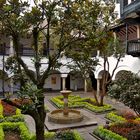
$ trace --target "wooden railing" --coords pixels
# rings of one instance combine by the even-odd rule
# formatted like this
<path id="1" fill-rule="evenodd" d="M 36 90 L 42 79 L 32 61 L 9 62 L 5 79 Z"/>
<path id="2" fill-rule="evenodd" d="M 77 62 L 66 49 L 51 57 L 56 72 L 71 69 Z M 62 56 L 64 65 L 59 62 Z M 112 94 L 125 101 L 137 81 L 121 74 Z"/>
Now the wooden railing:
<path id="1" fill-rule="evenodd" d="M 140 55 L 140 39 L 136 39 L 138 40 L 132 40 L 127 42 L 127 54 L 137 57 L 139 57 Z"/>

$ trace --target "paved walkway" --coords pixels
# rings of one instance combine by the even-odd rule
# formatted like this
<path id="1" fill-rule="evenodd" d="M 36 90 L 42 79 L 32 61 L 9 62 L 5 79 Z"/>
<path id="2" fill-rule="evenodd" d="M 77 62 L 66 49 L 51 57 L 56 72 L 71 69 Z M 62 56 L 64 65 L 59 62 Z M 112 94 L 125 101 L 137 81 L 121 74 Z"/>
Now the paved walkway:
<path id="1" fill-rule="evenodd" d="M 93 112 L 82 109 L 81 109 L 83 114 L 85 114 L 90 117 L 94 119 L 93 120 L 97 121 L 98 125 L 88 126 L 77 128 L 74 129 L 78 130 L 85 140 L 95 140 L 97 139 L 93 137 L 88 133 L 92 133 L 92 131 L 99 125 L 104 125 L 106 121 L 105 117 L 104 119 L 105 114 L 95 115 L 95 113 L 93 113 Z M 126 110 L 124 111 L 129 110 L 129 108 L 125 106 L 122 103 L 118 102 L 114 101 L 116 100 L 112 100 L 108 97 L 106 97 L 104 101 L 106 101 L 104 102 L 112 105 L 112 106 L 118 110 L 122 110 L 120 111 Z M 53 103 L 50 103 L 49 99 L 54 96 L 58 95 L 62 95 L 59 93 L 46 93 L 45 96 L 45 103 L 49 109 L 51 111 L 56 109 L 56 107 L 51 104 Z M 34 121 L 31 117 L 26 115 L 25 118 L 26 122 L 29 127 L 30 131 L 34 133 L 35 131 L 35 125 Z M 76 95 L 80 95 L 82 97 L 91 97 L 92 99 L 93 95 L 91 92 L 86 93 L 82 92 L 75 92 L 72 94 Z M 60 125 L 56 127 L 60 128 L 58 127 L 61 125 L 57 124 Z"/>

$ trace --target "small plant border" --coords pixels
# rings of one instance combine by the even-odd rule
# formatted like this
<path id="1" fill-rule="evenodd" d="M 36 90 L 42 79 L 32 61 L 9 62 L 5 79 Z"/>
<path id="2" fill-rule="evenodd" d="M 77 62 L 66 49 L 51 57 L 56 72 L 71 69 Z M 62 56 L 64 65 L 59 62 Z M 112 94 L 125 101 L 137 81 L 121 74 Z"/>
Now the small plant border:
<path id="1" fill-rule="evenodd" d="M 16 111 L 16 115 L 14 115 L 6 117 L 3 116 L 3 107 L 1 103 L 0 104 L 0 123 L 3 122 L 8 122 L 6 121 L 11 122 L 20 122 L 18 121 L 24 122 L 24 118 L 22 114 L 21 115 L 21 110 L 17 108 Z"/>
<path id="2" fill-rule="evenodd" d="M 99 137 L 99 140 L 101 139 L 106 140 L 128 140 L 122 136 L 120 136 L 120 135 L 113 132 L 107 129 L 103 128 L 103 126 L 100 126 L 98 127 L 93 131 L 93 135 L 97 135 L 95 136 Z"/>
<path id="3" fill-rule="evenodd" d="M 105 118 L 111 121 L 116 123 L 119 122 L 126 122 L 127 120 L 123 117 L 119 115 L 118 115 L 114 112 L 108 112 L 110 113 L 106 114 Z M 140 117 L 139 117 L 134 120 L 139 121 L 140 121 Z"/>
<path id="4" fill-rule="evenodd" d="M 81 101 L 83 102 L 78 102 L 82 104 L 81 106 L 77 105 L 78 106 L 70 106 L 70 108 L 76 108 L 74 107 L 83 108 L 93 112 L 97 114 L 100 114 L 112 111 L 112 110 L 116 110 L 110 105 L 106 104 L 102 107 L 98 107 L 89 103 L 85 102 Z M 50 102 L 58 108 L 62 108 L 64 106 L 60 104 L 59 101 L 60 100 L 60 102 L 64 102 L 62 101 L 59 99 L 61 96 L 54 96 L 56 97 L 52 97 L 50 100 Z"/>

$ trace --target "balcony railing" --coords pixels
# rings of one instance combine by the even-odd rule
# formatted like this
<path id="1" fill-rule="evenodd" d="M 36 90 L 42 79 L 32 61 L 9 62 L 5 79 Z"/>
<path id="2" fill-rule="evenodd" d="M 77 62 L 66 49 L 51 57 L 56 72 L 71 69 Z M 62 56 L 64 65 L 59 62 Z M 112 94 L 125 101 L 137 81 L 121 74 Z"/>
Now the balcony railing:
<path id="1" fill-rule="evenodd" d="M 20 47 L 19 54 L 22 56 L 34 56 L 35 54 L 34 50 L 31 48 L 26 47 L 22 47 L 21 49 Z M 6 47 L 8 46 L 4 47 L 0 47 L 0 55 L 9 55 L 10 51 L 10 47 Z M 45 56 L 47 56 L 49 51 L 51 53 L 55 50 L 53 49 L 48 49 L 50 50 L 45 49 L 42 51 L 42 55 Z"/>
<path id="2" fill-rule="evenodd" d="M 31 48 L 29 48 L 25 47 L 27 48 L 24 47 L 19 50 L 19 54 L 22 56 L 33 56 L 35 54 L 33 49 Z"/>
<path id="3" fill-rule="evenodd" d="M 136 39 L 138 40 L 132 40 L 127 42 L 127 54 L 131 55 L 135 57 L 140 57 L 140 39 Z"/>
<path id="4" fill-rule="evenodd" d="M 140 1 L 138 0 L 136 0 L 127 5 L 123 7 L 123 9 L 121 14 L 122 18 L 124 18 L 128 16 L 129 14 L 134 13 L 140 12 Z"/>
<path id="5" fill-rule="evenodd" d="M 9 55 L 9 51 L 10 47 L 6 46 L 0 46 L 0 55 Z"/>

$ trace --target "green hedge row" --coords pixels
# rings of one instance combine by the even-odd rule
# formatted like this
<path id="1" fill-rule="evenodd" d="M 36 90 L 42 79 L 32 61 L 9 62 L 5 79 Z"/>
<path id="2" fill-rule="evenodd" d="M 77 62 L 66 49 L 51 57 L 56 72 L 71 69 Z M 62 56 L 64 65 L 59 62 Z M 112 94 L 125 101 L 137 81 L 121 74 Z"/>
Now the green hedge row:
<path id="1" fill-rule="evenodd" d="M 98 136 L 100 138 L 104 140 L 127 140 L 127 139 L 111 131 L 106 129 L 101 126 L 100 126 L 94 130 L 93 133 L 94 134 Z"/>
<path id="2" fill-rule="evenodd" d="M 118 116 L 115 112 L 111 112 L 107 114 L 106 115 L 105 117 L 113 122 L 125 122 L 127 120 L 121 116 Z"/>
<path id="3" fill-rule="evenodd" d="M 0 105 L 0 123 L 3 122 L 23 122 L 24 120 L 24 118 L 22 114 L 21 115 L 21 110 L 17 108 L 16 111 L 16 115 L 13 115 L 8 117 L 4 117 L 3 114 L 3 107 L 1 103 Z"/>
<path id="4" fill-rule="evenodd" d="M 123 122 L 127 121 L 124 117 L 117 115 L 116 112 L 111 112 L 107 114 L 106 115 L 105 117 L 113 122 Z M 139 121 L 140 121 L 140 117 L 139 117 L 134 120 Z"/>
<path id="5" fill-rule="evenodd" d="M 2 122 L 4 123 L 0 123 L 0 140 L 4 140 L 4 130 L 12 130 L 17 128 L 18 130 L 19 128 L 21 140 L 30 140 L 31 137 L 27 127 L 26 127 L 24 122 Z"/>
<path id="6" fill-rule="evenodd" d="M 4 123 L 0 123 L 0 140 L 4 140 L 4 131 L 7 130 L 13 130 L 18 129 L 20 133 L 20 136 L 21 140 L 36 140 L 36 136 L 32 134 L 31 135 L 27 127 L 24 122 L 2 122 Z M 55 140 L 56 138 L 56 133 L 54 132 L 45 132 L 45 133 L 44 135 L 46 140 Z M 74 140 L 83 140 L 83 139 L 77 131 L 72 131 L 72 132 L 74 136 Z"/>
<path id="7" fill-rule="evenodd" d="M 68 106 L 72 108 L 77 107 L 82 107 L 97 113 L 100 113 L 113 110 L 112 106 L 110 105 L 105 104 L 104 106 L 98 106 L 94 105 L 95 103 L 95 99 L 91 98 L 81 98 L 80 96 L 76 96 L 72 95 L 68 98 Z M 64 96 L 58 96 L 51 98 L 51 100 L 58 108 L 62 108 L 64 106 L 63 97 Z"/>

